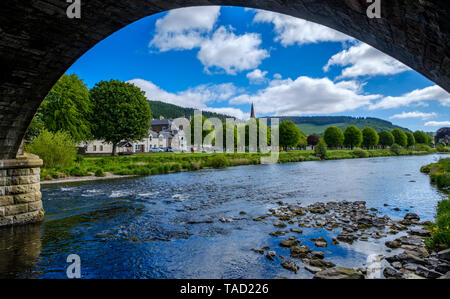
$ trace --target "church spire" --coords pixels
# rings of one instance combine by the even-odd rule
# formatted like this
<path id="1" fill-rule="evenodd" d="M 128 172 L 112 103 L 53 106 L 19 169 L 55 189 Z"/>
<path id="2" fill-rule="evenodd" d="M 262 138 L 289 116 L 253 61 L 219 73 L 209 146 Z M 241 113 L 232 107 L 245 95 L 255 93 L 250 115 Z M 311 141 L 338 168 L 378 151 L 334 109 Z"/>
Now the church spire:
<path id="1" fill-rule="evenodd" d="M 252 101 L 251 109 L 251 113 L 250 118 L 255 119 L 255 115 L 253 102 Z"/>

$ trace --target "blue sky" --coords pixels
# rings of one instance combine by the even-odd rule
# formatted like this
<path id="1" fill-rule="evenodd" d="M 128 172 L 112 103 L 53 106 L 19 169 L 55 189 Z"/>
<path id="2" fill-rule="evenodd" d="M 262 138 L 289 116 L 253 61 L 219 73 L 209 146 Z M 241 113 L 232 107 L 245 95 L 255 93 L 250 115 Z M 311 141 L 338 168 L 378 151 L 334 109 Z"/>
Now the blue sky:
<path id="1" fill-rule="evenodd" d="M 332 29 L 299 19 L 270 12 L 231 7 L 197 7 L 173 10 L 144 18 L 118 31 L 95 46 L 78 60 L 66 73 L 77 73 L 91 89 L 100 80 L 117 79 L 130 82 L 143 89 L 150 100 L 159 100 L 179 105 L 224 113 L 244 119 L 249 117 L 250 103 L 254 103 L 257 116 L 296 115 L 342 115 L 379 117 L 413 130 L 435 131 L 438 127 L 450 125 L 450 95 L 431 81 L 392 58 L 365 44 Z"/>

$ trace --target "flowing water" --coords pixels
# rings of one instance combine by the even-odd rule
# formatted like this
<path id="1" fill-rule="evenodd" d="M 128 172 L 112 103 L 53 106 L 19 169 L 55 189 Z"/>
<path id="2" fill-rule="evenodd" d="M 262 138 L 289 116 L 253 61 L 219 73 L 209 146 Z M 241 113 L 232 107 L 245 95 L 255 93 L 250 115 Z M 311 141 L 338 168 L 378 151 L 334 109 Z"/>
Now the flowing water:
<path id="1" fill-rule="evenodd" d="M 289 250 L 277 245 L 283 237 L 270 237 L 269 233 L 276 230 L 272 225 L 277 219 L 271 216 L 257 223 L 253 218 L 266 214 L 269 208 L 277 208 L 280 200 L 287 203 L 306 205 L 321 201 L 366 201 L 368 208 L 374 207 L 395 219 L 401 219 L 408 211 L 418 213 L 423 220 L 433 220 L 436 203 L 445 196 L 429 183 L 429 177 L 419 172 L 421 166 L 438 160 L 439 155 L 391 157 L 235 167 L 218 170 L 206 170 L 110 181 L 55 185 L 42 189 L 46 217 L 43 224 L 0 229 L 0 277 L 39 278 L 66 278 L 67 258 L 70 254 L 80 255 L 82 278 L 240 278 L 313 277 L 303 268 L 296 274 L 281 267 L 279 261 L 270 261 L 263 255 L 251 251 L 250 248 L 272 247 L 279 255 L 289 256 Z M 385 239 L 358 241 L 353 244 L 330 245 L 324 249 L 326 259 L 340 266 L 355 267 L 364 263 L 369 254 L 383 252 Z M 320 235 L 330 240 L 336 233 L 310 228 L 298 236 L 303 243 L 315 249 L 309 238 Z M 231 224 L 218 221 L 222 218 L 236 218 Z M 394 211 L 393 207 L 400 207 L 401 211 Z"/>

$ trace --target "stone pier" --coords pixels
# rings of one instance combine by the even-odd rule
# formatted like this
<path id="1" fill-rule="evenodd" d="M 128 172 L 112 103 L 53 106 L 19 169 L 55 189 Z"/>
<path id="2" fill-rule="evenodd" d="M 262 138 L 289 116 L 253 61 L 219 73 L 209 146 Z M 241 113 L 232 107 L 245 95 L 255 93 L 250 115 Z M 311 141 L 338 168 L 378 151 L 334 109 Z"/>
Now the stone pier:
<path id="1" fill-rule="evenodd" d="M 44 217 L 44 212 L 41 199 L 40 184 L 40 168 L 43 162 L 37 156 L 26 153 L 17 157 L 16 159 L 4 160 L 0 160 L 0 226 L 7 226 L 41 222 Z"/>

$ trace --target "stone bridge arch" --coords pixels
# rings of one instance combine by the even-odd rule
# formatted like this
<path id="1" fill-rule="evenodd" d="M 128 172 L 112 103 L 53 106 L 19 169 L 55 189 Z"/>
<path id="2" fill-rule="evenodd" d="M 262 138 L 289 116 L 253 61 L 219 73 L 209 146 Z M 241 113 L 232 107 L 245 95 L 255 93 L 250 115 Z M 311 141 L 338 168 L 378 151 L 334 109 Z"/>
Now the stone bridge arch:
<path id="1" fill-rule="evenodd" d="M 330 27 L 360 40 L 397 59 L 436 83 L 450 92 L 450 14 L 447 1 L 437 0 L 397 0 L 381 1 L 381 19 L 369 19 L 366 14 L 367 0 L 163 0 L 82 0 L 81 19 L 68 19 L 65 12 L 69 4 L 64 0 L 1 0 L 0 5 L 0 160 L 15 158 L 25 131 L 41 102 L 58 78 L 81 56 L 96 44 L 116 31 L 133 22 L 147 16 L 167 10 L 189 6 L 210 5 L 240 6 L 263 9 L 286 14 Z"/>

